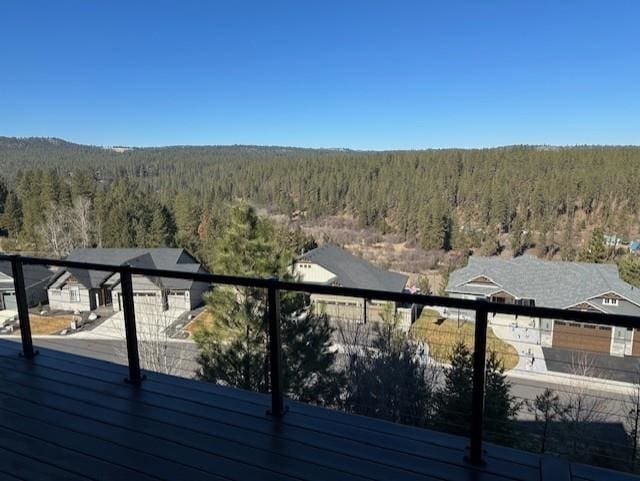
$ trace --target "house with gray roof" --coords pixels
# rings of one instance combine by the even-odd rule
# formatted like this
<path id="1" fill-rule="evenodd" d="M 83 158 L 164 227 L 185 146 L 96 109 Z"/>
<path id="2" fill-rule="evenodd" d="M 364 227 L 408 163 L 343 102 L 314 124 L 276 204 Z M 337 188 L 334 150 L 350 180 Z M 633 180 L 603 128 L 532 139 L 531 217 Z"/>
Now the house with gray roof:
<path id="1" fill-rule="evenodd" d="M 447 288 L 448 296 L 469 299 L 483 298 L 493 302 L 529 305 L 605 313 L 640 316 L 640 290 L 620 279 L 617 266 L 613 264 L 594 264 L 575 262 L 546 261 L 527 255 L 511 259 L 471 256 L 466 267 L 454 271 L 450 276 Z M 539 320 L 541 344 L 546 346 L 608 353 L 616 355 L 640 355 L 640 333 L 624 328 L 601 326 L 585 323 L 578 323 L 555 320 Z"/>
<path id="2" fill-rule="evenodd" d="M 294 274 L 300 281 L 327 285 L 397 292 L 404 292 L 408 279 L 407 275 L 386 270 L 339 247 L 332 244 L 326 244 L 303 254 L 296 259 L 292 269 Z M 380 316 L 387 302 L 373 299 L 364 299 L 313 294 L 310 298 L 311 304 L 321 312 L 328 314 L 333 320 L 345 320 L 363 322 L 380 320 Z M 400 306 L 392 303 L 393 307 L 400 316 L 406 328 L 415 320 L 415 306 Z"/>
<path id="3" fill-rule="evenodd" d="M 46 303 L 47 299 L 47 294 L 46 289 L 53 273 L 43 266 L 33 265 L 23 265 L 23 273 L 28 307 L 34 307 L 41 303 Z M 11 263 L 3 260 L 0 264 L 0 310 L 17 311 L 17 306 L 13 275 Z"/>
<path id="4" fill-rule="evenodd" d="M 71 268 L 59 270 L 47 291 L 51 309 L 75 311 L 90 311 L 102 306 L 111 305 L 116 312 L 122 309 L 122 292 L 119 275 L 113 272 Z M 74 250 L 67 256 L 67 260 L 117 266 L 127 264 L 136 267 L 198 273 L 207 271 L 186 250 L 179 248 L 88 248 Z M 132 280 L 135 301 L 136 305 L 150 304 L 163 309 L 191 310 L 202 303 L 202 296 L 209 288 L 208 284 L 185 279 L 161 278 L 133 275 Z"/>

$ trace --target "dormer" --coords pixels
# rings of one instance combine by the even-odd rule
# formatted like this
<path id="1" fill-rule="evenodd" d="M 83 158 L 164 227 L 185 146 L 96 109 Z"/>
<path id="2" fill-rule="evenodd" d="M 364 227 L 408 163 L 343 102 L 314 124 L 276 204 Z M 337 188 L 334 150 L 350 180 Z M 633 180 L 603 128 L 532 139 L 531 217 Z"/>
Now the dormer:
<path id="1" fill-rule="evenodd" d="M 500 287 L 498 284 L 488 277 L 483 275 L 479 275 L 464 283 L 464 285 L 489 287 L 490 286 Z"/>

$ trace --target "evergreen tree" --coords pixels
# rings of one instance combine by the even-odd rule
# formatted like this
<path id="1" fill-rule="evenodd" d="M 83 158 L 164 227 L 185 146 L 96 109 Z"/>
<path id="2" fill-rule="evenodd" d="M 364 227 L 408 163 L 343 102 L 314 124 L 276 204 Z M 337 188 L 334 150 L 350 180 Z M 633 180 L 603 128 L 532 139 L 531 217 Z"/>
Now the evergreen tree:
<path id="1" fill-rule="evenodd" d="M 608 254 L 602 230 L 595 229 L 587 245 L 585 245 L 578 255 L 578 262 L 597 263 L 604 263 L 608 258 Z"/>
<path id="2" fill-rule="evenodd" d="M 145 240 L 146 247 L 168 247 L 173 245 L 173 238 L 175 230 L 171 214 L 167 208 L 159 204 L 154 206 L 151 213 L 151 217 L 149 225 L 146 231 Z"/>
<path id="3" fill-rule="evenodd" d="M 374 323 L 372 349 L 364 353 L 359 342 L 351 342 L 345 334 L 346 368 L 347 382 L 346 386 L 345 407 L 348 411 L 359 414 L 388 420 L 393 422 L 423 427 L 431 424 L 433 413 L 433 403 L 439 371 L 435 366 L 427 364 L 416 353 L 416 347 L 399 328 L 399 319 L 391 304 L 387 304 L 381 316 L 382 322 Z"/>
<path id="4" fill-rule="evenodd" d="M 469 431 L 473 378 L 473 362 L 471 350 L 462 342 L 458 342 L 453 347 L 450 361 L 451 365 L 445 372 L 444 387 L 437 393 L 436 400 L 437 411 L 436 426 L 440 429 L 452 433 L 467 436 Z"/>
<path id="5" fill-rule="evenodd" d="M 524 224 L 521 217 L 516 217 L 513 223 L 511 231 L 510 242 L 513 257 L 516 257 L 522 254 L 522 236 L 524 228 Z"/>
<path id="6" fill-rule="evenodd" d="M 9 192 L 4 206 L 4 211 L 0 217 L 0 229 L 6 231 L 9 236 L 15 238 L 17 237 L 21 229 L 22 223 L 22 212 L 20 202 L 17 196 L 14 192 Z"/>
<path id="7" fill-rule="evenodd" d="M 137 226 L 136 217 L 142 212 L 138 209 L 143 204 L 139 200 L 139 195 L 136 188 L 124 179 L 118 179 L 110 189 L 106 191 L 100 207 L 101 229 L 101 240 L 103 247 L 136 247 L 136 231 Z"/>
<path id="8" fill-rule="evenodd" d="M 445 381 L 444 386 L 438 394 L 437 399 L 439 428 L 455 434 L 468 436 L 471 423 L 471 412 L 473 377 L 473 354 L 461 340 L 454 346 L 450 360 L 451 366 L 445 370 Z M 487 439 L 508 444 L 513 444 L 513 420 L 520 406 L 516 400 L 510 393 L 510 385 L 504 373 L 504 369 L 495 352 L 490 351 L 487 358 L 486 371 L 484 411 L 486 422 Z"/>
<path id="9" fill-rule="evenodd" d="M 8 189 L 5 182 L 0 178 L 0 217 L 4 212 L 6 199 L 8 195 Z"/>
<path id="10" fill-rule="evenodd" d="M 495 351 L 489 351 L 487 358 L 486 370 L 485 387 L 486 392 L 485 399 L 485 414 L 487 438 L 502 444 L 511 445 L 516 441 L 514 438 L 514 425 L 513 421 L 519 410 L 522 404 L 515 397 L 510 394 L 510 390 L 511 386 L 504 373 L 504 368 Z"/>
<path id="11" fill-rule="evenodd" d="M 528 410 L 534 414 L 534 419 L 542 425 L 539 442 L 539 446 L 537 449 L 541 453 L 545 453 L 548 448 L 549 442 L 550 430 L 554 422 L 561 420 L 564 415 L 566 410 L 561 401 L 558 394 L 548 387 L 542 393 L 537 395 L 533 401 L 528 404 Z"/>
<path id="12" fill-rule="evenodd" d="M 71 180 L 71 194 L 72 198 L 83 197 L 93 199 L 96 191 L 96 182 L 94 177 L 85 169 L 78 169 L 73 172 Z"/>
<path id="13" fill-rule="evenodd" d="M 622 280 L 636 287 L 640 287 L 640 258 L 632 254 L 627 254 L 620 259 L 618 263 L 619 274 Z"/>
<path id="14" fill-rule="evenodd" d="M 177 245 L 185 248 L 192 253 L 196 253 L 200 251 L 200 240 L 199 229 L 202 219 L 202 204 L 201 200 L 191 192 L 186 191 L 176 194 L 173 206 L 173 212 L 176 228 L 175 240 Z"/>
<path id="15" fill-rule="evenodd" d="M 269 386 L 268 328 L 265 316 L 267 306 L 264 289 L 218 286 L 206 297 L 207 307 L 213 319 L 212 325 L 198 332 L 195 337 L 200 349 L 199 361 L 200 367 L 199 376 L 204 379 L 267 393 Z M 284 390 L 290 398 L 331 405 L 336 402 L 342 383 L 341 375 L 334 368 L 335 354 L 330 350 L 332 330 L 325 315 L 308 312 L 301 316 L 294 315 L 303 305 L 301 296 L 282 292 L 281 297 L 281 321 Z M 259 218 L 251 207 L 241 204 L 231 208 L 221 237 L 215 244 L 215 254 L 210 254 L 215 272 L 236 275 L 262 277 L 272 275 L 290 279 L 289 267 L 293 254 L 277 245 L 272 222 Z"/>
<path id="16" fill-rule="evenodd" d="M 417 286 L 420 290 L 421 295 L 422 294 L 432 294 L 432 290 L 430 282 L 428 276 L 424 275 L 422 275 L 418 278 L 417 282 Z"/>

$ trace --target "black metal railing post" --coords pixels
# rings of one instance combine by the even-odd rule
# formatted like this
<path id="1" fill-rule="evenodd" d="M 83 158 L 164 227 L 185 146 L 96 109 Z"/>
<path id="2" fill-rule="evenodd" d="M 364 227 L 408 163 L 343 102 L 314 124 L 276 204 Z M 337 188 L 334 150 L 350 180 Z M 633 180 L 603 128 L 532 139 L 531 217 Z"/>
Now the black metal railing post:
<path id="1" fill-rule="evenodd" d="M 280 292 L 275 286 L 277 279 L 271 278 L 267 291 L 267 311 L 269 335 L 270 384 L 271 392 L 271 409 L 268 413 L 274 416 L 281 416 L 285 413 L 282 372 L 281 334 L 280 329 Z"/>
<path id="2" fill-rule="evenodd" d="M 125 332 L 128 361 L 129 375 L 126 382 L 136 385 L 140 384 L 143 378 L 140 367 L 136 325 L 132 278 L 130 266 L 125 265 L 119 269 L 122 292 L 122 306 L 124 318 Z"/>
<path id="3" fill-rule="evenodd" d="M 483 433 L 485 389 L 486 353 L 488 318 L 487 307 L 479 307 L 476 311 L 474 342 L 473 364 L 473 384 L 471 414 L 471 425 L 470 442 L 468 454 L 464 459 L 472 465 L 485 465 L 482 446 L 483 438 Z"/>
<path id="4" fill-rule="evenodd" d="M 28 359 L 32 359 L 37 353 L 33 347 L 28 307 L 28 299 L 24 279 L 23 266 L 19 256 L 11 256 L 12 275 L 14 282 L 16 300 L 22 344 L 22 355 Z"/>

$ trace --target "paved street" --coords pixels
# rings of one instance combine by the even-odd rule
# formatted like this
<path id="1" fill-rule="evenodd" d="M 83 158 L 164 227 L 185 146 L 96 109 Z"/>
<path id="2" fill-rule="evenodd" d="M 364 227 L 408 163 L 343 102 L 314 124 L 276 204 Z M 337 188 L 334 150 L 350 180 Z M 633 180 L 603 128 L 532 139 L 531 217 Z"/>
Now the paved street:
<path id="1" fill-rule="evenodd" d="M 145 349 L 143 341 L 139 347 L 141 362 L 143 369 L 147 364 L 149 370 L 157 370 L 184 377 L 193 377 L 197 369 L 196 357 L 198 353 L 196 344 L 190 341 L 168 340 L 162 344 L 154 343 L 153 348 Z M 84 339 L 72 337 L 34 337 L 34 346 L 70 353 L 125 365 L 127 364 L 127 354 L 125 340 L 97 339 Z M 4 338 L 20 344 L 20 337 Z M 160 362 L 159 358 L 166 358 L 166 362 Z"/>

